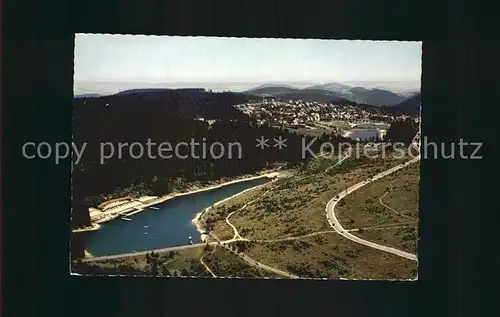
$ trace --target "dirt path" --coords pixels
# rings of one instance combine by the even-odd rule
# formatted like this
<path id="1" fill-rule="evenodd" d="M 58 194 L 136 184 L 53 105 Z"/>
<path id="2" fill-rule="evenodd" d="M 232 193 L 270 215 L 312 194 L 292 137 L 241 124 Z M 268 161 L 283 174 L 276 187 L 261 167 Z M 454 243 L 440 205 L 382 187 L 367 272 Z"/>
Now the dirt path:
<path id="1" fill-rule="evenodd" d="M 382 206 L 391 211 L 402 217 L 416 221 L 418 221 L 418 220 L 412 217 L 399 212 L 396 210 L 385 204 L 382 200 L 388 194 L 393 190 L 393 186 L 391 181 L 390 184 L 390 190 L 385 192 L 379 199 L 379 202 Z"/>
<path id="2" fill-rule="evenodd" d="M 408 227 L 409 226 L 413 226 L 417 225 L 417 222 L 411 222 L 407 223 L 404 223 L 392 224 L 376 226 L 371 226 L 367 227 L 357 228 L 346 230 L 348 232 L 355 232 L 361 230 L 384 230 L 400 228 Z"/>
<path id="3" fill-rule="evenodd" d="M 212 276 L 213 277 L 217 277 L 214 273 L 208 266 L 207 264 L 203 262 L 203 258 L 205 255 L 205 254 L 200 257 L 200 262 Z M 211 253 L 209 254 L 213 255 L 215 253 L 217 246 L 218 245 L 215 245 Z"/>

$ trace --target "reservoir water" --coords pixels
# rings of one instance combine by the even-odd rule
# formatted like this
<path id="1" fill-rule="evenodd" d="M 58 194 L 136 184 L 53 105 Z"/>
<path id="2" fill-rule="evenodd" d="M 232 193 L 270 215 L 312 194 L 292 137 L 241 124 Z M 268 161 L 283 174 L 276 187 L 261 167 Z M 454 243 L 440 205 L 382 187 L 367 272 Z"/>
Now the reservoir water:
<path id="1" fill-rule="evenodd" d="M 100 230 L 85 232 L 78 238 L 84 240 L 85 249 L 94 256 L 111 255 L 177 246 L 190 244 L 188 238 L 192 238 L 193 243 L 201 242 L 199 233 L 191 221 L 197 213 L 219 201 L 245 190 L 270 181 L 268 177 L 235 183 L 209 190 L 174 198 L 163 203 L 153 206 L 160 209 L 149 209 L 131 216 L 131 222 L 118 219 L 102 224 Z"/>
<path id="2" fill-rule="evenodd" d="M 366 140 L 370 138 L 377 137 L 381 138 L 381 133 L 380 131 L 375 129 L 371 130 L 361 129 L 352 129 L 354 130 L 350 130 L 350 132 L 349 137 L 353 140 L 359 138 L 361 141 Z"/>

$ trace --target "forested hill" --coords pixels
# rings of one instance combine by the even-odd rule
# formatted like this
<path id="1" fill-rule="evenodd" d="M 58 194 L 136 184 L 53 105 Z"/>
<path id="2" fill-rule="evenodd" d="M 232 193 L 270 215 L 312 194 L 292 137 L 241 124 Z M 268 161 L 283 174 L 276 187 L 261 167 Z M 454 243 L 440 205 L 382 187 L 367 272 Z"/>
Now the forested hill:
<path id="1" fill-rule="evenodd" d="M 230 93 L 213 93 L 197 90 L 163 90 L 165 91 L 133 92 L 103 97 L 74 99 L 74 141 L 80 149 L 83 143 L 87 144 L 81 160 L 73 168 L 73 228 L 89 224 L 88 207 L 95 206 L 103 196 L 135 184 L 137 193 L 160 195 L 170 193 L 176 178 L 201 181 L 216 180 L 222 177 L 230 177 L 257 171 L 274 162 L 286 162 L 290 164 L 297 164 L 304 161 L 302 157 L 302 137 L 290 132 L 265 126 L 255 126 L 250 123 L 249 118 L 231 105 L 245 103 L 249 97 L 242 94 Z M 158 143 L 169 142 L 173 147 L 180 142 L 190 142 L 190 140 L 200 143 L 204 142 L 209 146 L 215 142 L 221 142 L 225 147 L 226 154 L 220 158 L 213 158 L 209 152 L 206 159 L 193 157 L 183 158 L 162 158 L 158 156 Z M 113 157 L 106 160 L 103 165 L 100 161 L 101 144 L 109 143 L 114 145 L 115 151 Z M 311 149 L 317 152 L 322 141 L 328 140 L 334 144 L 346 140 L 338 136 L 324 135 L 322 139 L 315 142 Z M 286 140 L 287 147 L 279 151 L 273 147 L 273 139 L 280 136 Z M 270 147 L 263 150 L 256 147 L 256 139 L 262 136 L 268 139 Z M 141 143 L 145 151 L 140 158 L 133 158 L 141 152 L 137 148 L 130 154 L 130 144 L 136 142 Z M 232 147 L 232 158 L 228 157 L 229 150 L 227 145 L 232 142 L 239 142 L 241 146 L 242 159 L 238 159 L 239 147 Z M 129 143 L 122 150 L 122 156 L 119 158 L 118 143 Z M 148 153 L 148 142 L 157 146 L 151 146 L 153 159 Z M 108 155 L 111 148 L 106 145 Z M 196 156 L 200 156 L 202 152 L 197 152 Z M 310 139 L 303 141 L 309 143 Z"/>
<path id="2" fill-rule="evenodd" d="M 276 86 L 271 86 L 267 87 L 258 87 L 250 90 L 245 93 L 260 96 L 265 96 L 267 95 L 282 99 L 299 100 L 313 102 L 311 101 L 322 102 L 332 102 L 344 104 L 352 104 L 352 101 L 346 99 L 341 97 L 338 93 L 325 90 L 321 89 L 299 89 L 290 87 Z"/>
<path id="3" fill-rule="evenodd" d="M 103 107 L 116 106 L 124 108 L 131 105 L 131 108 L 144 106 L 149 107 L 158 107 L 164 111 L 169 111 L 183 117 L 202 117 L 208 119 L 216 119 L 231 118 L 238 114 L 232 105 L 246 102 L 251 97 L 240 93 L 225 92 L 217 93 L 211 93 L 207 92 L 202 89 L 139 89 L 125 91 L 112 95 L 95 98 L 75 98 L 73 102 L 76 110 L 80 106 L 85 106 L 85 110 L 94 109 L 91 111 L 85 111 L 85 113 L 93 114 L 95 110 Z M 84 113 L 75 113 L 75 117 Z"/>
<path id="4" fill-rule="evenodd" d="M 288 86 L 259 86 L 246 92 L 258 95 L 271 95 L 277 97 L 288 99 L 298 99 L 306 101 L 314 101 L 321 102 L 325 101 L 346 104 L 367 104 L 379 106 L 393 106 L 401 102 L 407 98 L 403 95 L 382 89 L 368 89 L 361 87 L 353 87 L 337 83 L 328 83 L 330 84 L 316 85 L 301 89 Z"/>
<path id="5" fill-rule="evenodd" d="M 418 123 L 414 120 L 410 118 L 405 118 L 407 119 L 402 119 L 394 121 L 388 129 L 386 134 L 385 139 L 394 142 L 401 142 L 408 145 L 412 142 L 413 138 L 417 132 L 419 128 Z"/>

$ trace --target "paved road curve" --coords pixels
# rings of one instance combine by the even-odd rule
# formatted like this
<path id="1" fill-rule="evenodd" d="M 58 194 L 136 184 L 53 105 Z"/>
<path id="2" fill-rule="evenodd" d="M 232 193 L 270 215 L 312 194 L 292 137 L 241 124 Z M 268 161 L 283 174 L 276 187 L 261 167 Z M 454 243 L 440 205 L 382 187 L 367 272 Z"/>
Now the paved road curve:
<path id="1" fill-rule="evenodd" d="M 420 160 L 420 154 L 419 156 L 411 160 L 376 175 L 369 181 L 363 181 L 350 187 L 346 190 L 341 192 L 340 194 L 329 201 L 326 206 L 327 219 L 331 226 L 340 234 L 348 239 L 361 244 L 397 255 L 417 262 L 417 256 L 413 254 L 389 247 L 368 241 L 358 237 L 350 233 L 344 228 L 342 226 L 336 217 L 335 212 L 335 207 L 337 203 L 347 195 L 364 186 L 372 182 L 390 174 Z"/>
<path id="2" fill-rule="evenodd" d="M 417 259 L 416 255 L 399 250 L 374 243 L 360 238 L 350 233 L 342 227 L 335 214 L 334 209 L 336 204 L 347 195 L 360 188 L 372 182 L 420 160 L 420 155 L 416 158 L 392 168 L 375 176 L 369 181 L 364 181 L 357 184 L 340 193 L 338 197 L 329 201 L 326 207 L 327 219 L 330 224 L 336 232 L 351 240 L 368 246 L 404 257 L 416 261 Z M 219 244 L 237 255 L 252 266 L 260 268 L 288 278 L 300 278 L 300 277 L 284 271 L 263 264 L 243 254 L 239 254 L 230 249 L 226 244 L 237 241 L 251 241 L 250 239 L 242 238 L 239 234 L 238 230 L 230 223 L 229 218 L 232 213 L 225 220 L 232 228 L 235 234 L 233 238 L 225 241 L 220 241 L 212 232 L 212 235 L 220 242 L 211 242 L 207 244 L 215 246 Z M 132 256 L 143 255 L 153 252 L 157 253 L 171 251 L 177 251 L 206 246 L 205 242 L 197 244 L 173 247 L 123 254 L 82 259 L 82 262 L 87 262 L 123 258 Z M 293 240 L 301 237 L 287 237 L 289 238 L 266 240 L 266 242 L 284 240 Z M 214 277 L 215 275 L 200 258 L 201 262 Z M 309 236 L 326 233 L 330 231 L 324 231 L 306 235 Z M 336 165 L 349 157 L 351 153 L 349 151 L 343 159 L 339 161 Z M 249 203 L 240 209 L 240 210 L 247 206 Z"/>

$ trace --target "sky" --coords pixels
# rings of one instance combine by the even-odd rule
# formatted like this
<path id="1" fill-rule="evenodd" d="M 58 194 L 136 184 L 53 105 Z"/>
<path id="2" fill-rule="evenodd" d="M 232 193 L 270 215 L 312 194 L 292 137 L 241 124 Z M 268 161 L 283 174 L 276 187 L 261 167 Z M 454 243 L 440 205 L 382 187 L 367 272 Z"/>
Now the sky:
<path id="1" fill-rule="evenodd" d="M 75 39 L 75 82 L 149 82 L 153 83 L 178 82 L 310 82 L 318 83 L 364 81 L 420 81 L 421 73 L 421 42 L 328 40 L 227 38 L 207 37 L 179 37 L 161 36 L 76 34 Z"/>

